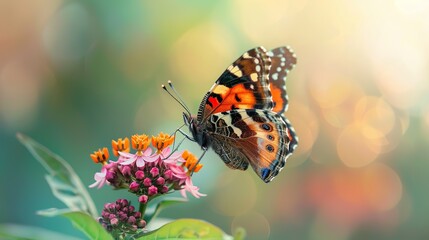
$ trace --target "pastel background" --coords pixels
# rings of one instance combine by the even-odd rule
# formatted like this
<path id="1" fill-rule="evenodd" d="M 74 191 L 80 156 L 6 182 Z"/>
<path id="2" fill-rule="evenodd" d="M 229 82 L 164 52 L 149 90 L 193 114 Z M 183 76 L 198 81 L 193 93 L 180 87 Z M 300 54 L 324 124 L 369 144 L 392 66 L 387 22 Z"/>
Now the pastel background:
<path id="1" fill-rule="evenodd" d="M 0 223 L 8 222 L 42 227 L 83 238 L 66 219 L 36 216 L 35 211 L 52 207 L 63 208 L 62 203 L 54 199 L 44 179 L 45 171 L 15 138 L 16 132 L 23 132 L 50 148 L 70 162 L 86 185 L 93 183 L 93 174 L 100 169 L 89 157 L 90 152 L 110 144 L 110 140 L 138 133 L 156 134 L 160 131 L 171 132 L 182 124 L 182 109 L 159 86 L 171 79 L 191 109 L 196 112 L 201 98 L 227 66 L 246 50 L 261 45 L 271 48 L 288 44 L 296 53 L 299 62 L 286 81 L 291 105 L 285 115 L 290 119 L 300 139 L 299 147 L 279 176 L 270 184 L 263 183 L 252 171 L 244 172 L 232 171 L 212 152 L 203 159 L 204 168 L 196 175 L 195 182 L 208 196 L 199 200 L 190 198 L 190 203 L 166 210 L 161 217 L 176 218 L 200 218 L 216 224 L 229 234 L 237 225 L 246 228 L 250 239 L 310 239 L 314 240 L 381 239 L 429 239 L 429 233 L 429 147 L 429 14 L 429 2 L 423 0 L 297 1 L 272 0 L 204 1 L 141 1 L 18 0 L 0 2 Z M 115 192 L 106 187 L 100 190 L 90 189 L 100 211 L 103 204 L 124 196 L 137 200 L 125 192 Z M 183 145 L 199 156 L 200 148 L 191 142 Z"/>

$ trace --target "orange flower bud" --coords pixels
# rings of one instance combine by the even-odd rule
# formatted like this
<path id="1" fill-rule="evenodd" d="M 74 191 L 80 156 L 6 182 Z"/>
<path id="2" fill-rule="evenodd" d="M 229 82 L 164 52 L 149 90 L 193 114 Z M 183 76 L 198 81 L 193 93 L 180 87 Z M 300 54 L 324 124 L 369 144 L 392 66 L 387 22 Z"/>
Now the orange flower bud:
<path id="1" fill-rule="evenodd" d="M 96 151 L 92 154 L 90 154 L 90 156 L 95 163 L 102 163 L 103 165 L 107 162 L 109 157 L 109 153 L 107 148 L 102 148 L 104 149 L 98 149 L 100 150 Z"/>
<path id="2" fill-rule="evenodd" d="M 119 151 L 124 152 L 129 152 L 130 150 L 130 143 L 128 138 L 123 139 L 121 138 L 120 138 L 116 141 L 112 140 L 112 147 L 113 153 L 115 156 L 119 156 Z"/>
<path id="3" fill-rule="evenodd" d="M 183 158 L 186 162 L 182 164 L 189 170 L 187 171 L 198 172 L 203 166 L 203 165 L 198 163 L 198 159 L 191 153 L 189 151 L 185 150 L 182 155 Z"/>
<path id="4" fill-rule="evenodd" d="M 165 134 L 161 132 L 157 137 L 153 136 L 152 137 L 152 145 L 156 148 L 158 153 L 159 153 L 164 149 L 169 146 L 174 142 L 174 136 L 170 136 L 169 134 Z"/>
<path id="5" fill-rule="evenodd" d="M 132 145 L 132 147 L 138 151 L 142 151 L 146 150 L 146 149 L 149 145 L 150 144 L 150 140 L 148 136 L 144 134 L 138 135 L 136 134 L 131 137 Z"/>

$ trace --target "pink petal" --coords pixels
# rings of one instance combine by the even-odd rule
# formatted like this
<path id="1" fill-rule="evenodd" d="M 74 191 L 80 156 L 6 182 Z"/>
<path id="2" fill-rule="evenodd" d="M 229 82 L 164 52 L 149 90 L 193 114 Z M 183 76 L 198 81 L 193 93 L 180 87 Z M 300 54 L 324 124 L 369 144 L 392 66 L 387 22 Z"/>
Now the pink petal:
<path id="1" fill-rule="evenodd" d="M 145 161 L 143 157 L 138 157 L 136 162 L 136 166 L 140 168 L 145 166 Z"/>
<path id="2" fill-rule="evenodd" d="M 152 155 L 152 149 L 151 148 L 148 148 L 143 152 L 143 156 L 148 156 Z"/>
<path id="3" fill-rule="evenodd" d="M 180 192 L 182 196 L 186 199 L 187 199 L 186 189 L 185 191 L 185 189 L 181 189 Z"/>
<path id="4" fill-rule="evenodd" d="M 98 182 L 94 182 L 93 184 L 89 185 L 89 188 L 93 188 L 97 186 L 98 185 L 100 184 L 101 186 L 100 186 L 97 188 L 102 188 L 100 187 L 103 185 L 99 183 L 101 182 L 96 181 Z"/>
<path id="5" fill-rule="evenodd" d="M 182 163 L 186 161 L 182 158 L 183 151 L 177 152 L 177 151 L 173 153 L 170 157 L 170 159 L 174 159 L 176 161 Z"/>
<path id="6" fill-rule="evenodd" d="M 95 180 L 97 181 L 90 185 L 88 186 L 91 188 L 92 188 L 98 185 L 98 188 L 101 188 L 104 184 L 106 182 L 105 178 L 107 171 L 105 168 L 102 168 L 102 171 L 100 172 L 95 173 L 94 177 L 94 181 Z"/>
<path id="7" fill-rule="evenodd" d="M 161 155 L 162 158 L 165 158 L 169 156 L 171 152 L 171 150 L 168 146 L 167 148 L 163 149 L 160 155 Z"/>
<path id="8" fill-rule="evenodd" d="M 133 157 L 127 160 L 120 163 L 122 165 L 129 165 L 133 163 L 137 160 L 137 157 L 133 156 Z"/>
<path id="9" fill-rule="evenodd" d="M 160 157 L 160 155 L 158 154 L 154 154 L 156 155 L 150 156 L 145 157 L 145 161 L 148 162 L 153 162 L 157 161 Z"/>

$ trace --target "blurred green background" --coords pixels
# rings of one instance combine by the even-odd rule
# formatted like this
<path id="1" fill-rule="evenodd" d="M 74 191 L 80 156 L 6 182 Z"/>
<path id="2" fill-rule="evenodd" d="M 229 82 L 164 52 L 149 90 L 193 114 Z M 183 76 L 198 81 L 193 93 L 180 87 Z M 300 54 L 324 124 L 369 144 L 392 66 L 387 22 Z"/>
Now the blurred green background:
<path id="1" fill-rule="evenodd" d="M 82 237 L 66 219 L 41 217 L 34 214 L 37 210 L 64 206 L 52 196 L 44 177 L 45 171 L 15 138 L 16 132 L 22 132 L 34 138 L 68 160 L 87 186 L 93 182 L 93 174 L 101 167 L 92 163 L 89 154 L 101 147 L 110 145 L 110 140 L 138 133 L 156 134 L 160 131 L 171 132 L 182 124 L 181 108 L 159 86 L 171 79 L 195 114 L 202 97 L 228 65 L 246 50 L 263 44 L 267 49 L 289 44 L 298 56 L 298 64 L 286 80 L 291 105 L 286 115 L 291 121 L 300 139 L 300 145 L 279 176 L 270 184 L 263 183 L 252 171 L 242 172 L 229 170 L 213 152 L 203 159 L 204 168 L 196 175 L 194 182 L 207 197 L 167 210 L 161 216 L 171 218 L 200 218 L 216 224 L 229 233 L 237 226 L 246 227 L 250 239 L 429 239 L 429 195 L 427 184 L 429 177 L 429 78 L 429 15 L 429 2 L 424 0 L 304 1 L 280 0 L 196 1 L 109 1 L 47 0 L 27 1 L 0 1 L 0 221 L 38 226 Z M 137 202 L 131 195 L 106 188 L 89 190 L 100 210 L 103 204 L 125 196 Z M 200 148 L 191 142 L 183 146 L 199 156 Z"/>

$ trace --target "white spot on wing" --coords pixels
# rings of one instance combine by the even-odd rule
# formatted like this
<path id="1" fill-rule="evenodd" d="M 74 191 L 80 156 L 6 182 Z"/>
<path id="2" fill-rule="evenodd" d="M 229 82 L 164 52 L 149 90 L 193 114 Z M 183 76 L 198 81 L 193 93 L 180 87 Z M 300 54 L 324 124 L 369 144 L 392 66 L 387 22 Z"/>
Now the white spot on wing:
<path id="1" fill-rule="evenodd" d="M 277 80 L 278 78 L 278 73 L 274 73 L 273 75 L 272 73 L 272 78 L 273 80 Z"/>

